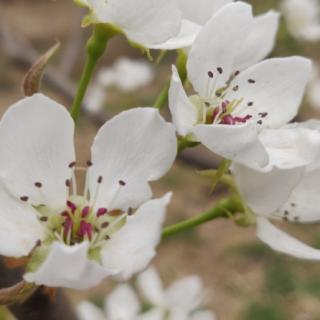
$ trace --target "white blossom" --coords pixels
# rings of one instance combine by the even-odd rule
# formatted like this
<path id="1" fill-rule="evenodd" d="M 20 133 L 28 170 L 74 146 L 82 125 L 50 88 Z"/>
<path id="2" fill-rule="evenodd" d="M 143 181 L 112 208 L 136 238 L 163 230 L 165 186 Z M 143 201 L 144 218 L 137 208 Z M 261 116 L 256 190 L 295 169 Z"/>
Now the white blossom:
<path id="1" fill-rule="evenodd" d="M 217 13 L 200 32 L 191 49 L 187 63 L 188 78 L 197 94 L 188 97 L 180 80 L 177 70 L 174 66 L 169 95 L 169 105 L 173 122 L 179 135 L 188 137 L 203 144 L 212 151 L 226 158 L 255 166 L 265 166 L 268 162 L 268 155 L 266 151 L 258 137 L 258 133 L 265 128 L 277 128 L 287 123 L 296 116 L 310 72 L 311 64 L 309 60 L 301 57 L 279 58 L 268 59 L 248 67 L 259 56 L 264 45 L 264 38 L 256 39 L 252 34 L 255 30 L 255 24 L 249 5 L 240 2 L 226 6 Z M 248 37 L 255 40 L 255 44 L 250 47 Z"/>
<path id="2" fill-rule="evenodd" d="M 162 282 L 155 268 L 151 266 L 145 271 L 138 276 L 138 286 L 143 297 L 152 305 L 153 309 L 151 309 L 150 314 L 154 316 L 146 319 L 166 319 L 166 315 L 169 319 L 194 320 L 212 320 L 216 319 L 214 313 L 208 310 L 201 310 L 202 305 L 206 302 L 207 294 L 200 277 L 196 275 L 192 275 L 173 282 L 169 287 L 165 289 L 162 284 Z"/>
<path id="3" fill-rule="evenodd" d="M 202 29 L 219 10 L 225 6 L 232 3 L 234 0 L 176 0 L 178 6 L 182 13 L 182 21 L 180 33 L 163 43 L 155 45 L 148 46 L 155 49 L 169 50 L 184 48 L 189 49 L 194 42 L 197 36 Z M 246 43 L 248 50 L 254 48 L 254 54 L 259 54 L 255 58 L 259 60 L 268 54 L 272 49 L 279 21 L 279 14 L 272 10 L 265 14 L 258 16 L 254 19 L 254 30 L 248 38 Z M 257 52 L 257 41 L 261 39 L 261 36 L 265 41 L 258 41 L 260 45 L 259 50 L 261 52 Z"/>
<path id="4" fill-rule="evenodd" d="M 275 250 L 303 259 L 320 260 L 320 251 L 312 248 L 293 238 L 275 227 L 269 220 L 282 220 L 295 223 L 310 223 L 320 221 L 319 196 L 320 186 L 319 182 L 320 172 L 319 168 L 320 152 L 320 124 L 316 121 L 311 121 L 304 123 L 290 125 L 282 129 L 266 130 L 262 139 L 271 158 L 271 164 L 262 170 L 255 170 L 240 164 L 234 164 L 232 170 L 239 192 L 249 207 L 257 216 L 257 236 Z"/>
<path id="5" fill-rule="evenodd" d="M 90 302 L 84 301 L 78 305 L 77 310 L 80 320 L 171 320 L 212 320 L 216 319 L 214 313 L 208 310 L 201 309 L 204 302 L 205 292 L 203 288 L 203 284 L 199 276 L 193 275 L 174 282 L 168 289 L 164 289 L 158 274 L 154 267 L 150 267 L 139 276 L 137 282 L 143 301 L 149 305 L 148 310 L 144 311 L 136 293 L 128 284 L 120 284 L 105 298 L 104 305 L 104 310 L 101 310 Z"/>
<path id="6" fill-rule="evenodd" d="M 291 34 L 297 38 L 309 41 L 316 41 L 320 39 L 320 5 L 318 0 L 282 0 L 281 5 L 282 11 L 286 20 L 288 28 Z"/>
<path id="7" fill-rule="evenodd" d="M 60 286 L 79 289 L 84 289 L 95 285 L 109 275 L 126 278 L 146 267 L 155 254 L 155 248 L 159 241 L 166 207 L 170 200 L 171 195 L 167 194 L 163 198 L 150 200 L 153 194 L 148 181 L 156 180 L 166 173 L 171 166 L 176 156 L 176 139 L 172 125 L 164 121 L 156 110 L 149 108 L 137 108 L 121 113 L 101 127 L 92 145 L 91 158 L 86 167 L 79 167 L 75 161 L 75 152 L 73 142 L 74 122 L 65 108 L 40 93 L 14 104 L 5 114 L 0 123 L 0 217 L 1 221 L 0 234 L 0 254 L 12 257 L 31 256 L 24 279 L 29 282 L 55 287 Z M 75 175 L 76 170 L 86 173 L 86 182 L 83 193 L 78 191 Z"/>
<path id="8" fill-rule="evenodd" d="M 146 47 L 164 42 L 173 37 L 179 32 L 181 25 L 181 13 L 174 1 L 170 0 L 83 0 L 75 0 L 79 4 L 90 8 L 90 13 L 85 19 L 85 24 L 94 23 L 101 23 L 110 24 L 125 34 L 130 41 Z"/>

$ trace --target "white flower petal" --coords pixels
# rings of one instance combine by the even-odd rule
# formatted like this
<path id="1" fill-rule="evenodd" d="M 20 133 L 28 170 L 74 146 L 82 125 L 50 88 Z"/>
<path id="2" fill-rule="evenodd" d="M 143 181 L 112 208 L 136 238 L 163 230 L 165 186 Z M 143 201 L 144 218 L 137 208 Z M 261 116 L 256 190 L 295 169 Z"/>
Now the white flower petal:
<path id="1" fill-rule="evenodd" d="M 71 172 L 69 164 L 75 160 L 74 146 L 73 143 L 74 123 L 66 109 L 54 101 L 41 94 L 37 94 L 31 97 L 23 99 L 8 109 L 4 115 L 0 123 L 0 175 L 1 179 L 9 190 L 18 198 L 23 197 L 29 197 L 29 202 L 34 205 L 45 204 L 53 208 L 64 205 L 66 200 L 66 188 L 65 181 L 70 178 Z M 36 181 L 42 184 L 41 189 L 35 186 Z"/>
<path id="2" fill-rule="evenodd" d="M 105 304 L 105 308 L 108 320 L 131 320 L 136 319 L 140 310 L 140 304 L 136 295 L 132 288 L 127 284 L 121 284 L 116 287 L 106 299 Z"/>
<path id="3" fill-rule="evenodd" d="M 242 103 L 246 105 L 249 102 L 253 102 L 253 106 L 257 111 L 257 113 L 266 112 L 269 114 L 263 119 L 264 126 L 271 127 L 278 127 L 284 125 L 295 117 L 302 99 L 304 92 L 311 70 L 311 64 L 310 60 L 300 57 L 292 57 L 288 58 L 279 58 L 269 59 L 252 66 L 239 74 L 231 83 L 230 88 L 237 86 L 240 87 L 236 93 L 231 89 L 225 98 L 229 100 L 244 98 Z"/>
<path id="4" fill-rule="evenodd" d="M 182 10 L 182 14 L 183 18 L 187 19 L 200 25 L 204 25 L 213 15 L 216 12 L 224 6 L 234 1 L 232 0 L 177 0 L 178 6 Z"/>
<path id="5" fill-rule="evenodd" d="M 16 257 L 27 256 L 31 250 L 35 245 L 38 240 L 42 239 L 43 235 L 43 231 L 41 226 L 36 217 L 35 211 L 28 205 L 10 195 L 1 182 L 0 183 L 0 226 L 1 224 L 0 233 L 0 254 L 5 256 Z"/>
<path id="6" fill-rule="evenodd" d="M 215 320 L 216 318 L 215 314 L 211 311 L 205 310 L 200 310 L 202 311 L 197 311 L 192 314 L 190 320 Z"/>
<path id="7" fill-rule="evenodd" d="M 135 108 L 121 113 L 108 122 L 99 130 L 92 147 L 92 159 L 93 165 L 90 169 L 89 184 L 91 194 L 94 195 L 99 185 L 99 193 L 96 205 L 109 208 L 126 209 L 129 207 L 136 207 L 151 197 L 151 190 L 148 182 L 156 180 L 165 174 L 172 165 L 177 153 L 177 145 L 174 127 L 170 124 L 164 121 L 157 110 L 150 108 Z M 102 184 L 98 184 L 97 181 L 100 176 L 103 178 Z M 125 186 L 119 185 L 119 181 L 125 181 Z"/>
<path id="8" fill-rule="evenodd" d="M 174 36 L 179 32 L 181 23 L 181 14 L 174 1 L 170 0 L 108 0 L 107 4 L 104 0 L 87 0 L 90 2 L 94 12 L 100 22 L 111 23 L 124 31 L 124 32 L 131 41 L 141 44 L 155 44 L 162 43 Z"/>
<path id="9" fill-rule="evenodd" d="M 296 188 L 292 192 L 287 202 L 276 214 L 282 217 L 285 216 L 289 220 L 299 222 L 313 222 L 320 221 L 320 196 L 319 198 L 320 190 L 320 169 L 306 172 L 302 179 Z"/>
<path id="10" fill-rule="evenodd" d="M 302 259 L 320 261 L 320 250 L 315 249 L 309 246 L 287 234 L 280 230 L 270 223 L 267 219 L 263 218 L 259 218 L 257 221 L 257 235 L 259 239 L 268 245 L 273 249 L 280 252 Z"/>
<path id="11" fill-rule="evenodd" d="M 174 65 L 172 68 L 172 74 L 170 87 L 169 92 L 169 106 L 172 117 L 172 121 L 175 126 L 177 131 L 179 135 L 184 136 L 192 132 L 193 125 L 197 122 L 198 113 L 194 105 L 192 104 L 187 96 L 182 84 L 177 70 Z"/>
<path id="12" fill-rule="evenodd" d="M 163 198 L 151 200 L 143 204 L 136 212 L 133 216 L 129 216 L 126 223 L 106 244 L 101 253 L 104 266 L 109 270 L 116 272 L 119 277 L 125 279 L 142 270 L 146 267 L 155 254 L 155 249 L 160 240 L 163 222 L 165 217 L 166 207 L 170 201 L 171 194 L 167 194 Z"/>
<path id="13" fill-rule="evenodd" d="M 79 303 L 76 308 L 76 312 L 79 319 L 80 320 L 106 320 L 106 318 L 103 312 L 97 307 L 93 304 L 89 302 L 85 301 L 83 301 Z"/>
<path id="14" fill-rule="evenodd" d="M 62 287 L 81 290 L 84 290 L 95 286 L 106 277 L 111 274 L 106 271 L 101 265 L 94 261 L 88 259 L 89 242 L 85 242 L 71 246 L 68 246 L 59 242 L 54 242 L 51 247 L 47 257 L 43 263 L 38 268 L 35 272 L 29 272 L 24 275 L 24 280 L 40 285 L 45 285 L 51 287 Z"/>
<path id="15" fill-rule="evenodd" d="M 231 167 L 239 192 L 248 205 L 256 214 L 263 215 L 270 215 L 286 203 L 292 191 L 297 185 L 301 179 L 304 172 L 304 167 L 301 167 L 293 169 L 284 170 L 275 168 L 269 172 L 260 172 L 239 164 L 233 164 L 232 169 Z"/>
<path id="16" fill-rule="evenodd" d="M 274 166 L 280 169 L 291 169 L 297 167 L 305 166 L 309 165 L 319 158 L 320 142 L 320 131 L 309 129 L 299 125 L 277 129 L 269 129 L 263 130 L 259 136 L 260 140 L 266 149 L 268 153 L 270 161 L 266 169 Z"/>
<path id="17" fill-rule="evenodd" d="M 152 266 L 151 266 L 139 275 L 137 279 L 137 284 L 140 292 L 143 297 L 150 303 L 154 306 L 164 306 L 165 304 L 164 288 L 163 287 L 162 282 L 156 269 Z"/>
<path id="18" fill-rule="evenodd" d="M 199 307 L 203 299 L 203 284 L 201 279 L 199 276 L 193 275 L 194 276 L 189 276 L 182 279 L 174 282 L 166 291 L 167 305 L 174 309 L 179 309 L 187 313 L 192 311 Z"/>
<path id="19" fill-rule="evenodd" d="M 214 73 L 217 88 L 223 85 L 230 75 L 232 71 L 234 59 L 242 44 L 245 40 L 253 22 L 251 7 L 247 4 L 239 2 L 234 4 L 230 4 L 224 7 L 216 13 L 213 17 L 203 28 L 196 39 L 190 51 L 187 63 L 188 77 L 194 88 L 201 96 L 205 97 L 208 93 L 208 72 L 211 71 Z M 223 74 L 217 73 L 217 68 L 223 68 Z"/>
<path id="20" fill-rule="evenodd" d="M 240 52 L 236 57 L 234 64 L 234 70 L 243 70 L 266 57 L 272 50 L 274 46 L 276 35 L 278 29 L 279 23 L 279 13 L 272 10 L 265 14 L 255 17 L 252 29 L 249 33 L 246 39 L 242 45 Z"/>
<path id="21" fill-rule="evenodd" d="M 263 146 L 259 140 L 256 130 L 256 124 L 249 120 L 247 123 L 239 125 L 225 125 L 221 124 L 213 125 L 196 125 L 193 131 L 198 140 L 202 142 L 208 149 L 228 159 L 254 166 L 265 166 L 268 162 L 268 156 Z"/>
<path id="22" fill-rule="evenodd" d="M 169 50 L 175 50 L 177 49 L 191 47 L 194 42 L 196 37 L 199 33 L 202 27 L 199 24 L 183 19 L 181 24 L 181 28 L 179 33 L 175 36 L 166 41 L 166 42 L 154 45 L 147 45 L 145 46 L 152 49 Z"/>

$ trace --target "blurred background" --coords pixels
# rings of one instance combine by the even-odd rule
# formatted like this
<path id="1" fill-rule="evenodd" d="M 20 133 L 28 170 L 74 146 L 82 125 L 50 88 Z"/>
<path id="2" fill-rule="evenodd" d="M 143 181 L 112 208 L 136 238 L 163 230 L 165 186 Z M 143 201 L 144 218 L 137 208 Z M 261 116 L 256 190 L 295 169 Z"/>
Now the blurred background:
<path id="1" fill-rule="evenodd" d="M 190 274 L 198 274 L 203 278 L 206 288 L 210 289 L 210 298 L 206 306 L 217 314 L 218 319 L 253 320 L 320 320 L 320 263 L 305 262 L 277 254 L 255 239 L 255 227 L 245 228 L 239 227 L 231 220 L 216 220 L 192 231 L 164 241 L 158 248 L 158 254 L 154 262 L 166 284 Z M 0 110 L 1 114 L 18 99 L 23 97 L 21 85 L 25 73 L 35 59 L 57 41 L 61 41 L 61 48 L 47 70 L 42 91 L 67 106 L 70 104 L 85 56 L 83 46 L 91 31 L 79 28 L 83 12 L 70 1 L 55 0 L 0 0 Z M 100 88 L 92 87 L 86 100 L 86 110 L 93 110 L 82 117 L 76 132 L 78 159 L 84 164 L 90 157 L 90 146 L 97 129 L 106 119 L 126 108 L 151 105 L 166 82 L 170 73 L 170 66 L 175 60 L 175 53 L 167 53 L 159 63 L 152 63 L 138 50 L 130 48 L 124 38 L 118 37 L 111 41 L 104 57 L 100 62 L 99 68 L 110 67 L 109 72 L 98 73 L 95 82 L 100 83 Z M 175 192 L 167 217 L 167 225 L 195 215 L 213 206 L 216 199 L 210 193 L 210 181 L 198 174 L 197 170 L 216 166 L 219 160 L 203 148 L 198 147 L 183 154 L 168 175 L 154 185 L 155 195 L 161 195 L 170 190 Z M 320 42 L 298 40 L 289 33 L 283 18 L 273 56 L 304 55 L 320 61 Z M 105 296 L 117 284 L 108 279 L 97 288 L 84 292 L 68 291 L 68 295 L 75 305 L 85 298 L 101 306 Z M 320 226 L 288 226 L 283 222 L 283 228 L 314 246 L 320 248 Z M 318 105 L 311 98 L 306 98 L 298 120 L 320 117 L 320 100 Z M 278 8 L 280 1 L 265 1 L 257 0 L 252 2 L 256 14 Z M 130 58 L 135 60 L 133 75 L 130 62 L 118 58 Z M 224 191 L 221 186 L 216 196 L 223 196 Z M 120 88 L 121 76 L 126 84 Z M 7 319 L 4 313 L 0 319 Z M 167 110 L 162 113 L 167 117 Z"/>

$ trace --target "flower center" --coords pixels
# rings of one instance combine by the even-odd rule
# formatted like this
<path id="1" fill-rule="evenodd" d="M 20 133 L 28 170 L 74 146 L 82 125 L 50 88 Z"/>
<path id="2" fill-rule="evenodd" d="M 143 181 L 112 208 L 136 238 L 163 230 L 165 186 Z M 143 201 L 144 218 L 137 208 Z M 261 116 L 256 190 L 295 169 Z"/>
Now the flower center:
<path id="1" fill-rule="evenodd" d="M 237 71 L 230 76 L 224 87 L 217 88 L 217 83 L 219 78 L 224 72 L 222 67 L 218 67 L 215 72 L 213 71 L 208 71 L 207 76 L 208 77 L 205 97 L 199 97 L 200 101 L 196 101 L 196 104 L 199 110 L 199 122 L 206 124 L 217 124 L 230 125 L 243 124 L 250 120 L 251 121 L 256 121 L 259 125 L 263 124 L 263 119 L 269 114 L 266 112 L 261 112 L 257 113 L 254 106 L 254 101 L 248 100 L 241 96 L 241 89 L 239 85 L 235 84 L 235 79 L 241 73 Z M 228 98 L 231 92 L 234 97 L 235 93 L 239 93 L 239 97 L 235 97 L 230 101 Z M 248 84 L 253 85 L 257 82 L 253 79 L 248 79 Z"/>
<path id="2" fill-rule="evenodd" d="M 89 172 L 84 168 L 75 168 L 76 163 L 72 162 L 68 165 L 72 173 L 72 178 L 67 180 L 65 184 L 68 192 L 68 197 L 64 207 L 59 209 L 43 204 L 35 206 L 30 203 L 36 210 L 38 214 L 38 218 L 46 231 L 46 237 L 42 241 L 47 244 L 57 240 L 71 246 L 84 241 L 90 242 L 90 249 L 99 248 L 116 232 L 125 224 L 127 216 L 133 214 L 134 210 L 130 208 L 127 211 L 115 209 L 113 204 L 126 184 L 123 180 L 118 181 L 118 185 L 112 198 L 108 205 L 103 207 L 97 207 L 97 201 L 103 177 L 98 176 L 96 188 L 91 195 L 88 190 L 88 184 L 86 183 L 83 195 L 78 196 L 75 174 L 75 170 L 84 171 Z M 25 202 L 32 202 L 27 195 L 19 198 Z M 36 182 L 34 186 L 40 189 L 43 187 L 41 182 Z M 89 168 L 92 164 L 89 160 L 87 164 Z"/>

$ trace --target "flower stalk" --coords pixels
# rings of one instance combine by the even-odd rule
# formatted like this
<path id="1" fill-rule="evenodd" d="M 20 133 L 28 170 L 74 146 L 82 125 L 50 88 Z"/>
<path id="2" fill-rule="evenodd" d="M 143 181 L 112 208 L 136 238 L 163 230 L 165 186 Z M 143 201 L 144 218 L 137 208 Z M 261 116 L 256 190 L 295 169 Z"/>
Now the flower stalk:
<path id="1" fill-rule="evenodd" d="M 239 198 L 232 196 L 234 197 L 225 198 L 221 200 L 211 209 L 193 218 L 187 219 L 176 224 L 167 227 L 163 229 L 162 235 L 162 239 L 166 239 L 168 237 L 187 231 L 207 222 L 220 218 L 228 218 L 233 215 L 238 213 L 243 212 L 243 206 Z"/>
<path id="2" fill-rule="evenodd" d="M 78 89 L 72 105 L 70 113 L 75 122 L 76 122 L 80 114 L 81 106 L 94 71 L 98 61 L 105 52 L 108 41 L 119 32 L 117 29 L 110 25 L 104 24 L 96 24 L 93 30 L 93 32 L 86 45 L 87 53 L 87 58 L 82 74 L 78 87 Z"/>

